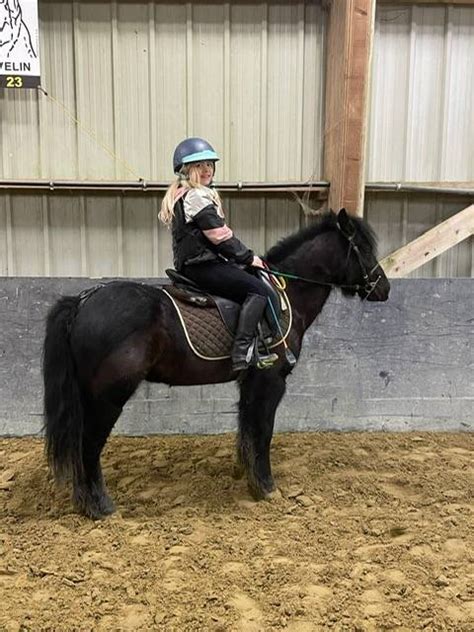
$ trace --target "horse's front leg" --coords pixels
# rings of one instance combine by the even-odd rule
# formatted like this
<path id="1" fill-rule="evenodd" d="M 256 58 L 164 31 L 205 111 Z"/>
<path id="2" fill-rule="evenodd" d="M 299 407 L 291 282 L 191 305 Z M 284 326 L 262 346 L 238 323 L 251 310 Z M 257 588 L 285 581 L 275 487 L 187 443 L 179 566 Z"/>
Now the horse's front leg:
<path id="1" fill-rule="evenodd" d="M 255 369 L 248 369 L 240 382 L 239 425 L 237 448 L 237 459 L 240 470 L 247 475 L 250 490 L 253 496 L 257 499 L 267 498 L 275 488 L 271 470 L 270 455 L 270 447 L 273 434 L 275 414 L 277 408 L 284 394 L 286 385 L 285 380 L 278 369 L 262 371 Z"/>

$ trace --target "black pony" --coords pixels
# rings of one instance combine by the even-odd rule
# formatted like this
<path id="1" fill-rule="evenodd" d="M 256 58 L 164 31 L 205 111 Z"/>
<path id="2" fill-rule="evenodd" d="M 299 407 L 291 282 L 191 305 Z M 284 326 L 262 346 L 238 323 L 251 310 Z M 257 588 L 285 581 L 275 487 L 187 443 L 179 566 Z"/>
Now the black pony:
<path id="1" fill-rule="evenodd" d="M 238 469 L 247 475 L 250 490 L 256 499 L 268 497 L 275 488 L 270 466 L 270 446 L 273 433 L 275 412 L 285 392 L 285 381 L 292 368 L 281 344 L 277 349 L 280 359 L 271 369 L 263 370 L 252 368 L 238 375 L 232 372 L 230 360 L 208 361 L 198 358 L 189 347 L 170 298 L 158 287 L 123 280 L 110 283 L 92 293 L 85 301 L 79 296 L 61 297 L 49 312 L 44 347 L 45 428 L 48 460 L 57 478 L 72 476 L 74 504 L 80 512 L 95 519 L 114 512 L 114 505 L 106 491 L 100 464 L 100 455 L 108 437 L 124 406 L 142 380 L 173 385 L 189 385 L 219 383 L 238 379 L 240 388 L 239 421 L 237 448 Z M 269 250 L 265 258 L 272 269 L 301 278 L 289 280 L 287 292 L 293 311 L 292 327 L 287 341 L 294 355 L 298 358 L 304 333 L 320 312 L 333 286 L 341 287 L 343 293 L 374 301 L 384 301 L 389 297 L 389 282 L 376 260 L 374 233 L 363 220 L 349 217 L 343 208 L 337 216 L 330 211 L 309 226 L 284 239 Z"/>

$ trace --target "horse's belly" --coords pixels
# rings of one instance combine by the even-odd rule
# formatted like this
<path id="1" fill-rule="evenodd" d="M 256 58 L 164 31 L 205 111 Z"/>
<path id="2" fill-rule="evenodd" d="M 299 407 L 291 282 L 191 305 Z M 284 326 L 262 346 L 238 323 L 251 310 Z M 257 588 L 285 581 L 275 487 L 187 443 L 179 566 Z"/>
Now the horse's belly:
<path id="1" fill-rule="evenodd" d="M 230 370 L 230 360 L 220 361 L 207 361 L 194 357 L 191 358 L 187 357 L 185 359 L 173 361 L 167 364 L 162 362 L 152 367 L 145 379 L 150 382 L 161 383 L 167 384 L 171 386 L 185 386 L 223 383 L 235 380 L 237 376 Z"/>

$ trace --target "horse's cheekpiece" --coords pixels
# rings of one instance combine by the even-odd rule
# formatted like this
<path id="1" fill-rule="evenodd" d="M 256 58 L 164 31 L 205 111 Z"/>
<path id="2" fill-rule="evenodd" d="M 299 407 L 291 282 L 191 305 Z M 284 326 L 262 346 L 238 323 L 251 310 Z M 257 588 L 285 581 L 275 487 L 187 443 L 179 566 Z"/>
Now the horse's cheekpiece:
<path id="1" fill-rule="evenodd" d="M 202 359 L 211 361 L 222 360 L 230 358 L 233 341 L 237 326 L 240 310 L 240 305 L 230 300 L 204 293 L 191 281 L 173 270 L 165 270 L 172 281 L 173 285 L 163 287 L 162 291 L 170 298 L 179 318 L 188 344 L 195 355 Z M 286 338 L 290 330 L 292 322 L 291 306 L 285 292 L 281 290 L 275 290 L 281 307 L 279 317 L 279 323 L 283 338 L 279 334 L 276 327 L 272 323 L 273 318 L 267 315 L 259 328 L 259 343 L 258 350 L 264 353 L 279 346 Z M 260 363 L 258 368 L 267 368 Z"/>

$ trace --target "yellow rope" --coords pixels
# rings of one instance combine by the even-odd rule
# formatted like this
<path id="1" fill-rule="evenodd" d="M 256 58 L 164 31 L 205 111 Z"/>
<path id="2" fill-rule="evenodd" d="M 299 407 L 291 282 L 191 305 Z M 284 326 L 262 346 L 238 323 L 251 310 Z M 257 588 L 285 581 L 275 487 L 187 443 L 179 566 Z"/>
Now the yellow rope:
<path id="1" fill-rule="evenodd" d="M 271 282 L 275 287 L 278 291 L 283 292 L 285 291 L 287 286 L 287 282 L 285 278 L 276 276 L 272 274 L 267 263 L 264 261 L 264 270 L 267 274 Z"/>
<path id="2" fill-rule="evenodd" d="M 116 161 L 120 163 L 125 167 L 127 171 L 134 175 L 139 180 L 143 180 L 143 177 L 138 174 L 127 162 L 118 156 L 106 145 L 101 141 L 99 139 L 94 131 L 84 125 L 62 102 L 48 93 L 40 86 L 37 88 L 52 102 L 60 107 L 72 121 L 100 147 L 111 157 Z"/>

